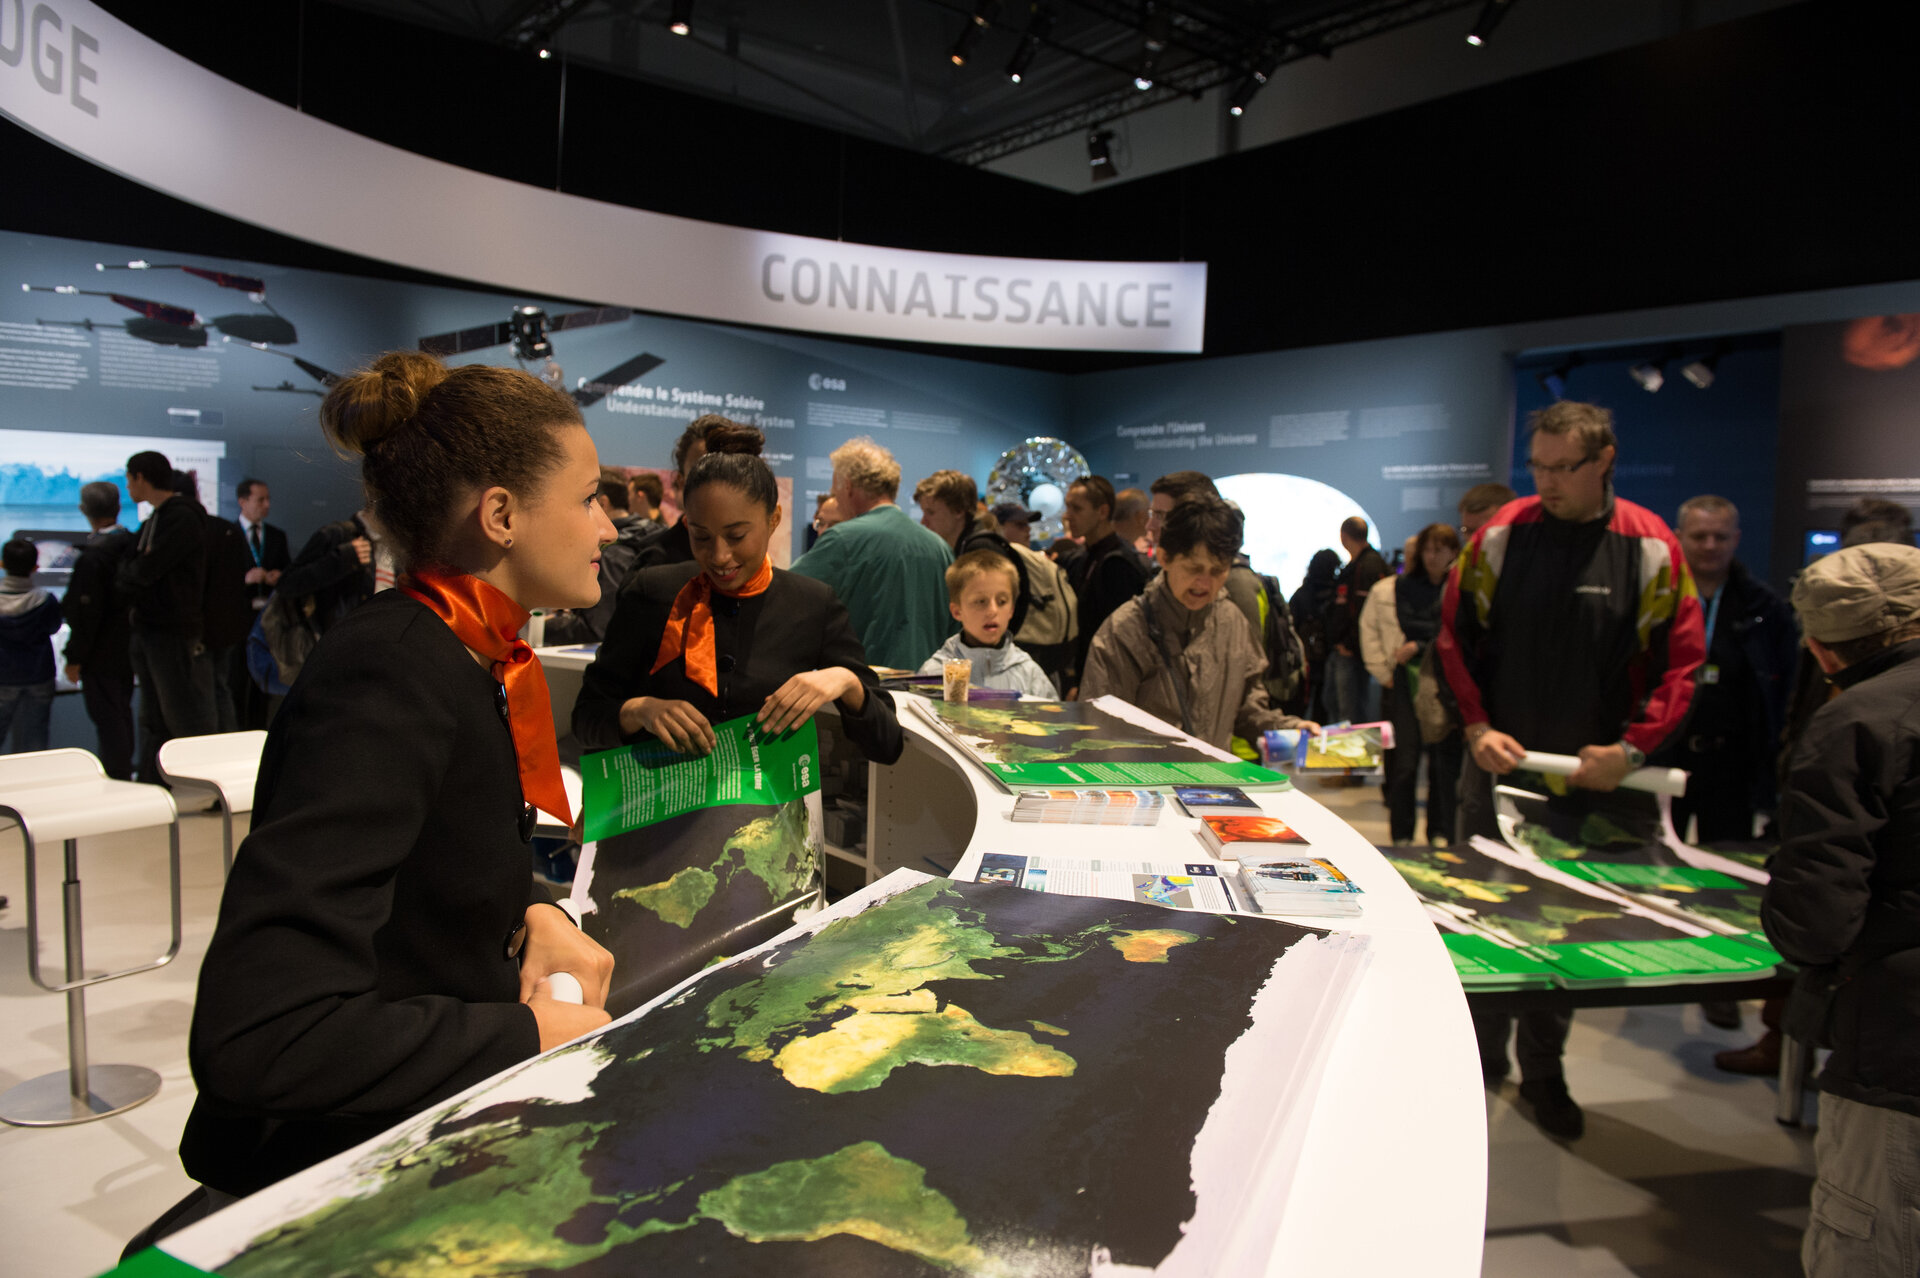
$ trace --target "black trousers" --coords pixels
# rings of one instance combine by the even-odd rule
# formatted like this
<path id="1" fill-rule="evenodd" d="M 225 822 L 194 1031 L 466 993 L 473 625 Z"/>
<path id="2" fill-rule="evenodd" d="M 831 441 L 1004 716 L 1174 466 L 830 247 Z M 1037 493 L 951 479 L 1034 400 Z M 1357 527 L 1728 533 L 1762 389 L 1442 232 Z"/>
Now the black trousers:
<path id="1" fill-rule="evenodd" d="M 139 722 L 139 780 L 149 783 L 162 783 L 157 757 L 161 746 L 172 737 L 212 734 L 218 730 L 213 665 L 202 642 L 191 635 L 135 628 L 130 647 L 135 676 L 141 688 Z"/>
<path id="2" fill-rule="evenodd" d="M 1393 726 L 1396 746 L 1385 755 L 1384 791 L 1389 813 L 1391 838 L 1396 842 L 1415 838 L 1418 767 L 1423 756 L 1428 760 L 1429 772 L 1426 831 L 1429 842 L 1436 833 L 1450 839 L 1454 838 L 1459 778 L 1464 741 L 1458 730 L 1434 745 L 1424 745 L 1412 697 L 1407 693 L 1408 671 L 1404 665 L 1395 671 L 1394 684 L 1386 690 L 1387 714 Z"/>
<path id="3" fill-rule="evenodd" d="M 1564 1077 L 1563 1056 L 1573 1017 L 1572 1011 L 1538 1010 L 1515 1014 L 1472 1011 L 1484 1074 L 1505 1072 L 1508 1039 L 1518 1021 L 1516 1055 L 1522 1081 L 1539 1081 Z M 1461 763 L 1459 798 L 1459 837 L 1463 841 L 1477 835 L 1497 841 L 1501 840 L 1493 804 L 1493 779 L 1479 768 L 1468 753 Z"/>
<path id="4" fill-rule="evenodd" d="M 81 687 L 84 707 L 96 730 L 97 754 L 109 779 L 132 780 L 135 737 L 133 706 L 133 679 L 129 673 L 100 673 L 91 668 L 83 669 Z"/>

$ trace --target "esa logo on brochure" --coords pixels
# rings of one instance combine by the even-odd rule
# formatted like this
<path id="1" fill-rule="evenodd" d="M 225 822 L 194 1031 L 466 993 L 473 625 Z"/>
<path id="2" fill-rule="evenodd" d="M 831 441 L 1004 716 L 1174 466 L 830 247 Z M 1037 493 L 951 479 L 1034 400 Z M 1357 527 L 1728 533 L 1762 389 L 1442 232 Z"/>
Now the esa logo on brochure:
<path id="1" fill-rule="evenodd" d="M 845 378 L 826 377 L 816 372 L 809 375 L 807 380 L 809 388 L 815 391 L 826 390 L 844 392 L 848 388 Z"/>

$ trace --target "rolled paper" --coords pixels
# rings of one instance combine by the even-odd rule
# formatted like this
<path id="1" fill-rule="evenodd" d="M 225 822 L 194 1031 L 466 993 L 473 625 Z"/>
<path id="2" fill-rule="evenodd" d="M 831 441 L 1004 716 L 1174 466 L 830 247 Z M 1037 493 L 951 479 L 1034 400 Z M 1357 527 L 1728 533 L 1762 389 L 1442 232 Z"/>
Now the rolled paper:
<path id="1" fill-rule="evenodd" d="M 1677 768 L 1657 767 L 1643 767 L 1628 774 L 1620 783 L 1620 788 L 1678 797 L 1684 796 L 1689 774 Z M 1582 765 L 1578 757 L 1550 753 L 1527 751 L 1522 755 L 1521 768 L 1547 774 L 1569 776 Z"/>

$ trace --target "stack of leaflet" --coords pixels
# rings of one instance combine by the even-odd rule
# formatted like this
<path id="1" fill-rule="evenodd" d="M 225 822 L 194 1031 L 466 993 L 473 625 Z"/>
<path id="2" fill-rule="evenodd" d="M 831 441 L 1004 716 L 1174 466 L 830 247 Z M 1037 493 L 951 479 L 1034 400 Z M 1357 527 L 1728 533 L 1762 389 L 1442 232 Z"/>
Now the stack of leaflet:
<path id="1" fill-rule="evenodd" d="M 1306 846 L 1308 841 L 1281 818 L 1263 813 L 1246 814 L 1225 813 L 1201 817 L 1199 837 L 1214 855 L 1224 860 L 1237 860 L 1269 858 L 1291 858 L 1297 854 L 1293 849 Z"/>
<path id="2" fill-rule="evenodd" d="M 1321 858 L 1243 857 L 1238 867 L 1245 898 L 1262 913 L 1315 917 L 1354 917 L 1362 913 L 1361 889 L 1331 862 Z"/>
<path id="3" fill-rule="evenodd" d="M 1543 785 L 1539 792 L 1501 785 L 1495 798 L 1505 843 L 1479 837 L 1444 850 L 1396 848 L 1385 852 L 1440 926 L 1463 984 L 1469 991 L 1688 984 L 1756 979 L 1770 974 L 1780 961 L 1759 931 L 1760 872 L 1729 859 L 1682 845 L 1672 833 L 1667 797 L 1622 790 L 1604 794 Z"/>
<path id="4" fill-rule="evenodd" d="M 1165 795 L 1158 791 L 1139 789 L 1048 789 L 1023 791 L 1016 795 L 1011 817 L 1015 822 L 1053 824 L 1086 824 L 1120 826 L 1149 826 L 1157 824 L 1167 804 Z"/>
<path id="5" fill-rule="evenodd" d="M 1146 861 L 1112 858 L 1061 857 L 1006 853 L 968 853 L 951 875 L 956 880 L 998 884 L 1033 892 L 1137 902 L 1175 909 L 1230 913 L 1244 912 L 1247 907 L 1244 897 L 1236 898 L 1237 885 L 1232 868 L 1210 862 Z"/>

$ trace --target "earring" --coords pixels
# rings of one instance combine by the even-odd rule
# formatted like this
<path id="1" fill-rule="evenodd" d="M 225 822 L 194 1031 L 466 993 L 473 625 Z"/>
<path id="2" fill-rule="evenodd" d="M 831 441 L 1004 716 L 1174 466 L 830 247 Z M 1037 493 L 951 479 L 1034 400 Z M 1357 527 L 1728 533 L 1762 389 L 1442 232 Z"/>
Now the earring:
<path id="1" fill-rule="evenodd" d="M 513 539 L 509 537 L 505 539 L 505 546 L 510 548 L 513 543 Z"/>

